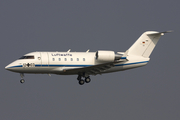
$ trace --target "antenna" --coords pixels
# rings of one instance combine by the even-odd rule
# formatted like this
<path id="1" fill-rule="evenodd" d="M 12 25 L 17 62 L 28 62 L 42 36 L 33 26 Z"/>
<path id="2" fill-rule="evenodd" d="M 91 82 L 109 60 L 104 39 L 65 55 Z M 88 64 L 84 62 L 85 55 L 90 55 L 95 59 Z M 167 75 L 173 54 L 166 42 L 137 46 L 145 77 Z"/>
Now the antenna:
<path id="1" fill-rule="evenodd" d="M 66 52 L 70 52 L 72 50 L 70 49 Z"/>
<path id="2" fill-rule="evenodd" d="M 87 54 L 89 52 L 89 48 L 86 52 Z"/>

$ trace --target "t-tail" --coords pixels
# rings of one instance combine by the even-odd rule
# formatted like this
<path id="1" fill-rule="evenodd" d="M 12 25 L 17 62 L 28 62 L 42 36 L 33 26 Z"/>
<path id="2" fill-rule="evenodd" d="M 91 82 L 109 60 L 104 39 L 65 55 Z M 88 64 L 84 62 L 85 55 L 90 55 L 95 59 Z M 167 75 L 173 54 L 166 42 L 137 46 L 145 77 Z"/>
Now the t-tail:
<path id="1" fill-rule="evenodd" d="M 140 56 L 145 58 L 149 58 L 149 56 L 150 56 L 152 52 L 159 40 L 162 35 L 164 35 L 164 33 L 168 33 L 173 31 L 160 32 L 152 31 L 146 31 L 148 32 L 144 32 L 138 39 L 126 52 L 127 55 Z"/>

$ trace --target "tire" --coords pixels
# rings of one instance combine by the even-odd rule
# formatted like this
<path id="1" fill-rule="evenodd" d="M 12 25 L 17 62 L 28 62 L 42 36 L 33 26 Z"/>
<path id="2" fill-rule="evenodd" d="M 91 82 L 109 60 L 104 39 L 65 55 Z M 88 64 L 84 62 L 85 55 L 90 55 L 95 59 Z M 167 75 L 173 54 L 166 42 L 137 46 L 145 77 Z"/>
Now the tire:
<path id="1" fill-rule="evenodd" d="M 85 82 L 88 83 L 91 81 L 90 77 L 86 77 L 88 78 L 85 78 Z"/>
<path id="2" fill-rule="evenodd" d="M 24 79 L 21 79 L 20 82 L 21 83 L 23 84 L 25 81 Z"/>
<path id="3" fill-rule="evenodd" d="M 86 82 L 83 80 L 79 80 L 79 84 L 82 85 Z"/>

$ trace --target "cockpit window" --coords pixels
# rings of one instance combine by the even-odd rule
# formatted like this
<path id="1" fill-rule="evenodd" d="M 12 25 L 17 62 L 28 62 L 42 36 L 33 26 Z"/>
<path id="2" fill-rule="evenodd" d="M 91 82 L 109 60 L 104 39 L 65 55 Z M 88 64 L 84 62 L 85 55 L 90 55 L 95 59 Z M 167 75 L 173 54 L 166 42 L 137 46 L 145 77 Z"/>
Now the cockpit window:
<path id="1" fill-rule="evenodd" d="M 23 57 L 19 58 L 20 59 L 34 59 L 34 56 L 21 56 Z"/>

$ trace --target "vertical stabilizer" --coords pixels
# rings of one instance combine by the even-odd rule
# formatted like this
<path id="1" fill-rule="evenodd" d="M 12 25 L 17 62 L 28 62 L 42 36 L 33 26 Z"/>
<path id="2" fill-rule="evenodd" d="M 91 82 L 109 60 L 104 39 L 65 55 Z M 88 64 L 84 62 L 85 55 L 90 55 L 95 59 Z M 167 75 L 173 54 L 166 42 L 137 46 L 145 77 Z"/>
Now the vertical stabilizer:
<path id="1" fill-rule="evenodd" d="M 164 33 L 171 32 L 171 31 L 164 32 L 148 31 L 146 32 L 144 32 L 133 45 L 129 48 L 128 53 L 128 55 L 131 55 L 142 56 L 146 58 L 148 58 L 152 52 L 156 45 L 162 35 L 164 35 Z"/>

